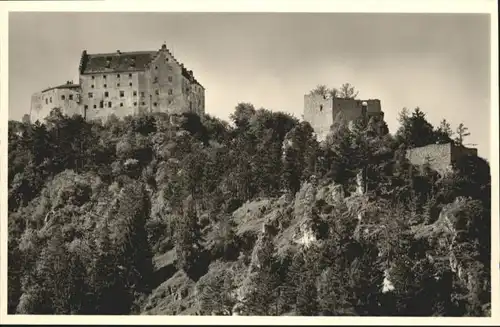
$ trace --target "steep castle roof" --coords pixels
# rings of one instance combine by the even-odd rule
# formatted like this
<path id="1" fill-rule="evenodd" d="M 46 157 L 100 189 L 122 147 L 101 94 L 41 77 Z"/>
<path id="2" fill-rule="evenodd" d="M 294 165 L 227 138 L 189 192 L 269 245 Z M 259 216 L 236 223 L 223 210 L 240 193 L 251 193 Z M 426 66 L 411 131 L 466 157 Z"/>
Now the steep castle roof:
<path id="1" fill-rule="evenodd" d="M 117 72 L 129 72 L 142 71 L 146 70 L 151 63 L 161 51 L 165 51 L 170 54 L 176 63 L 181 65 L 182 75 L 193 83 L 201 85 L 194 77 L 192 71 L 186 69 L 183 64 L 178 62 L 173 56 L 171 52 L 163 45 L 160 50 L 154 51 L 148 51 L 126 52 L 117 51 L 113 53 L 89 54 L 84 50 L 81 57 L 79 70 L 80 74 L 104 73 L 108 72 L 112 73 Z"/>
<path id="2" fill-rule="evenodd" d="M 73 83 L 68 81 L 64 84 L 58 85 L 60 86 L 50 87 L 41 91 L 41 93 L 43 93 L 51 90 L 58 89 L 77 89 L 81 86 L 78 84 L 73 84 Z"/>
<path id="3" fill-rule="evenodd" d="M 119 72 L 138 71 L 142 71 L 146 69 L 146 65 L 152 60 L 157 53 L 157 51 L 129 52 L 102 53 L 100 54 L 89 54 L 85 51 L 83 51 L 80 63 L 80 74 L 102 73 L 107 72 Z"/>

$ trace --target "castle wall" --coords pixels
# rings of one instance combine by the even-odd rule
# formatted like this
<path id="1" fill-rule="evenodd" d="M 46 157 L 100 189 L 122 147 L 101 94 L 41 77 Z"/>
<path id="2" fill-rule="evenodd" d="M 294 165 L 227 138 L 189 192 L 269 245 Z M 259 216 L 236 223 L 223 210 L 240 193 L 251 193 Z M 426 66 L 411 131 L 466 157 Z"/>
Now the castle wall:
<path id="1" fill-rule="evenodd" d="M 60 108 L 65 115 L 72 116 L 76 114 L 82 114 L 78 103 L 79 99 L 79 93 L 77 88 L 55 88 L 45 91 L 36 93 L 32 95 L 31 100 L 30 121 L 34 123 L 38 120 L 42 123 L 54 108 Z"/>
<path id="2" fill-rule="evenodd" d="M 423 165 L 427 162 L 427 158 L 429 159 L 428 161 L 431 168 L 442 174 L 443 174 L 450 170 L 451 168 L 452 157 L 451 152 L 451 143 L 446 144 L 432 144 L 422 147 L 420 147 L 406 150 L 406 156 L 409 161 L 414 165 L 418 166 Z"/>
<path id="3" fill-rule="evenodd" d="M 172 55 L 164 44 L 158 52 L 128 54 L 119 52 L 115 54 L 110 54 L 108 59 L 107 55 L 95 55 L 90 59 L 84 50 L 80 67 L 80 101 L 73 103 L 57 100 L 66 92 L 58 89 L 40 93 L 35 93 L 32 97 L 31 113 L 34 118 L 45 117 L 55 107 L 59 107 L 71 115 L 75 113 L 83 115 L 88 119 L 105 119 L 113 114 L 119 117 L 137 114 L 141 112 L 162 112 L 178 114 L 185 112 L 193 112 L 203 115 L 205 102 L 204 93 L 204 88 L 198 85 L 191 72 L 186 70 Z M 78 93 L 76 88 L 71 90 L 67 87 L 69 91 Z M 89 73 L 84 71 L 87 66 Z M 54 95 L 53 92 L 63 92 Z M 86 60 L 91 60 L 89 65 Z"/>
<path id="4" fill-rule="evenodd" d="M 347 121 L 353 121 L 362 116 L 362 106 L 363 102 L 367 102 L 367 117 L 382 115 L 383 117 L 383 113 L 381 109 L 381 105 L 380 100 L 362 100 L 352 99 L 335 98 L 333 101 L 333 118 L 341 111 Z"/>
<path id="5" fill-rule="evenodd" d="M 317 139 L 320 141 L 324 140 L 330 131 L 330 127 L 333 123 L 332 102 L 332 98 L 326 98 L 320 95 L 304 95 L 304 113 L 303 120 L 308 121 L 313 128 L 317 136 Z"/>
<path id="6" fill-rule="evenodd" d="M 460 146 L 452 145 L 451 150 L 451 157 L 454 162 L 464 156 L 477 156 L 478 154 L 477 149 L 473 148 L 469 148 L 462 146 Z"/>
<path id="7" fill-rule="evenodd" d="M 107 73 L 86 74 L 80 76 L 81 96 L 82 99 L 81 103 L 83 111 L 85 111 L 87 119 L 105 118 L 112 114 L 121 117 L 137 113 L 140 98 L 139 89 L 139 72 Z"/>
<path id="8" fill-rule="evenodd" d="M 452 143 L 448 143 L 446 144 L 432 144 L 418 148 L 408 149 L 406 153 L 407 159 L 414 165 L 422 165 L 426 163 L 426 158 L 429 158 L 430 167 L 440 173 L 443 174 L 452 169 L 452 163 L 464 156 L 469 155 L 477 156 L 477 149 L 472 148 L 468 148 L 461 146 L 457 146 Z"/>
<path id="9" fill-rule="evenodd" d="M 199 84 L 192 83 L 186 96 L 186 103 L 188 103 L 190 112 L 193 112 L 197 114 L 201 117 L 205 114 L 204 108 L 205 105 L 204 90 Z"/>
<path id="10" fill-rule="evenodd" d="M 367 100 L 363 100 L 336 98 L 326 98 L 320 95 L 304 95 L 304 120 L 309 122 L 315 131 L 317 135 L 318 140 L 321 141 L 325 139 L 330 130 L 330 127 L 338 114 L 342 113 L 343 117 L 349 122 L 351 122 L 362 116 L 363 112 L 362 102 L 367 102 L 366 114 L 369 119 L 372 116 L 383 117 L 380 100 L 373 99 Z"/>
<path id="11" fill-rule="evenodd" d="M 152 111 L 156 112 L 179 113 L 185 111 L 185 103 L 182 90 L 183 82 L 182 69 L 167 50 L 161 50 L 157 57 L 153 59 L 148 69 L 145 74 L 147 81 L 147 88 L 151 105 Z"/>

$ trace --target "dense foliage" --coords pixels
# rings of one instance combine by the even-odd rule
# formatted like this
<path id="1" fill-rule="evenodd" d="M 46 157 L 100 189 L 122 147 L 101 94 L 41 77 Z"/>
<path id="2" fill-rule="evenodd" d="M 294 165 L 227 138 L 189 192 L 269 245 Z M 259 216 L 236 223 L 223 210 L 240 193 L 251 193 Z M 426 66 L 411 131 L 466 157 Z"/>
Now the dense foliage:
<path id="1" fill-rule="evenodd" d="M 466 157 L 455 163 L 455 171 L 442 177 L 428 167 L 414 168 L 405 158 L 404 149 L 432 143 L 452 141 L 451 127 L 445 121 L 435 129 L 419 109 L 401 114 L 400 128 L 393 137 L 382 120 L 358 121 L 352 129 L 338 116 L 327 140 L 319 144 L 310 125 L 284 113 L 255 108 L 249 103 L 240 103 L 231 116 L 232 125 L 210 116 L 147 114 L 119 119 L 112 117 L 105 122 L 88 122 L 77 116 L 69 118 L 56 109 L 44 123 L 9 122 L 9 219 L 8 312 L 13 313 L 54 314 L 134 314 L 142 311 L 144 300 L 163 280 L 155 265 L 154 258 L 172 250 L 176 253 L 175 269 L 186 273 L 197 285 L 201 314 L 230 314 L 237 301 L 241 302 L 243 314 L 272 315 L 427 315 L 446 316 L 487 315 L 490 301 L 490 178 L 488 162 L 478 157 Z M 232 213 L 246 202 L 262 199 L 293 198 L 306 183 L 340 185 L 347 196 L 355 198 L 361 170 L 363 209 L 354 210 L 345 203 L 334 206 L 312 199 L 306 214 L 317 237 L 317 245 L 292 248 L 279 255 L 274 240 L 281 227 L 254 238 L 237 233 Z M 206 273 L 213 262 L 236 263 L 249 270 L 245 284 L 249 289 L 243 301 L 235 299 L 233 292 L 244 283 L 233 270 L 213 275 Z M 456 227 L 441 233 L 431 232 L 444 220 Z M 387 273 L 394 289 L 387 291 L 382 287 Z M 462 143 L 467 131 L 462 125 L 456 142 Z M 343 91 L 356 96 L 348 84 Z"/>

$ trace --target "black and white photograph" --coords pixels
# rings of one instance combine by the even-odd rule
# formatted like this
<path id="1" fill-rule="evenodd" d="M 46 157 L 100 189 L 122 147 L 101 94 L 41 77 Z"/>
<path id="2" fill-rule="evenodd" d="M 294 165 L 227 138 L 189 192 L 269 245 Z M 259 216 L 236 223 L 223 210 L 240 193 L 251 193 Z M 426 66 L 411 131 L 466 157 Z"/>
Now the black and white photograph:
<path id="1" fill-rule="evenodd" d="M 498 196 L 498 94 L 494 93 L 492 62 L 498 62 L 498 52 L 492 52 L 493 31 L 499 28 L 495 11 L 387 12 L 317 10 L 311 11 L 170 11 L 146 2 L 142 11 L 99 10 L 7 10 L 1 53 L 2 57 L 2 114 L 5 119 L 2 140 L 2 239 L 2 312 L 11 317 L 30 315 L 135 316 L 416 317 L 493 317 L 498 300 L 498 204 L 491 196 Z"/>

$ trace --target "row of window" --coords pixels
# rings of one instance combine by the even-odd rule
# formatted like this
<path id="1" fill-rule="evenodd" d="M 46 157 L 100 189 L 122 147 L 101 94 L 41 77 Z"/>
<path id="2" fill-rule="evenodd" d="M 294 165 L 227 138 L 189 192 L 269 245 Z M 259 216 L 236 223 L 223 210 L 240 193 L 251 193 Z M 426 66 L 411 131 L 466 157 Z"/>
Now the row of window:
<path id="1" fill-rule="evenodd" d="M 171 83 L 173 79 L 173 77 L 172 76 L 168 76 L 168 79 Z M 92 75 L 91 77 L 92 81 L 93 79 L 94 81 L 96 76 Z M 116 77 L 119 78 L 122 76 L 120 74 L 116 74 Z M 105 80 L 107 79 L 107 75 L 102 75 Z M 132 74 L 128 74 L 128 77 L 131 78 L 132 78 Z M 158 68 L 158 66 L 155 66 L 155 70 L 159 69 Z"/>
<path id="2" fill-rule="evenodd" d="M 129 84 L 130 88 L 131 86 L 132 88 L 133 84 L 131 81 Z M 119 87 L 122 85 L 119 83 L 117 83 L 116 86 Z M 95 85 L 93 84 L 92 83 L 91 88 L 95 88 Z M 103 87 L 106 88 L 107 88 L 107 84 L 104 84 Z"/>
<path id="3" fill-rule="evenodd" d="M 104 108 L 104 105 L 105 107 L 104 101 L 100 101 L 99 106 L 99 108 Z M 112 102 L 108 102 L 107 105 L 110 109 L 112 106 Z M 157 107 L 159 103 L 155 102 L 153 104 L 154 107 Z M 88 105 L 84 105 L 84 109 L 87 110 L 89 106 Z M 121 102 L 119 106 L 122 107 L 125 105 Z M 143 106 L 147 103 L 144 102 L 141 102 L 142 107 Z M 93 107 L 95 109 L 97 109 L 97 105 L 94 104 Z M 136 106 L 137 106 L 137 102 L 134 102 L 133 105 Z M 169 101 L 169 104 L 173 103 L 171 102 L 173 101 Z"/>
<path id="4" fill-rule="evenodd" d="M 107 77 L 107 75 L 103 75 L 103 79 L 106 79 Z M 116 77 L 119 78 L 121 77 L 120 74 L 117 74 Z M 128 77 L 131 78 L 132 78 L 132 74 L 128 74 Z M 91 79 L 94 80 L 95 78 L 95 76 L 91 76 Z"/>
<path id="5" fill-rule="evenodd" d="M 46 104 L 50 103 L 48 102 L 52 103 L 52 97 L 48 98 L 45 99 Z M 69 100 L 73 100 L 73 94 L 70 94 L 68 97 Z M 66 96 L 65 95 L 61 95 L 61 100 L 65 100 L 66 98 Z"/>
<path id="6" fill-rule="evenodd" d="M 125 91 L 119 91 L 120 97 L 124 97 L 125 95 Z M 91 92 L 88 93 L 88 98 L 93 98 L 93 95 L 95 95 Z M 109 97 L 109 92 L 107 91 L 105 92 L 104 93 L 104 97 Z M 173 94 L 173 90 L 171 89 L 169 89 L 168 92 L 169 95 L 171 95 Z M 133 96 L 137 96 L 137 91 L 133 91 Z M 141 97 L 143 97 L 145 96 L 145 92 L 141 92 Z M 158 95 L 159 95 L 159 90 L 155 90 L 155 94 Z"/>

